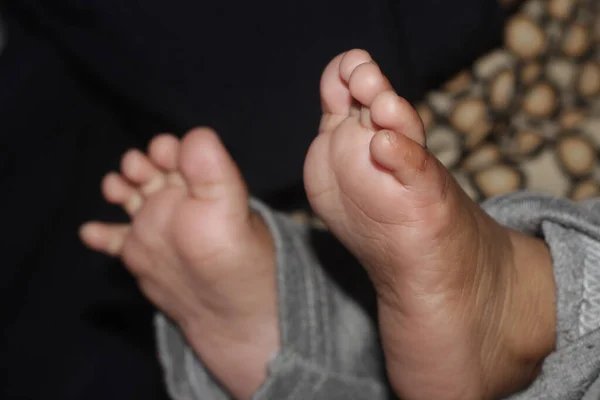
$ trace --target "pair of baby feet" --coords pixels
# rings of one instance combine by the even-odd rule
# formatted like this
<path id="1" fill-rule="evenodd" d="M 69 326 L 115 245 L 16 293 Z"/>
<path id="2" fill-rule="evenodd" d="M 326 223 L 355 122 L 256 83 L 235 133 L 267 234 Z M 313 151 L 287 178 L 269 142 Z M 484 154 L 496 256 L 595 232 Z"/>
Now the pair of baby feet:
<path id="1" fill-rule="evenodd" d="M 321 83 L 323 114 L 319 132 L 308 153 L 304 170 L 306 191 L 314 211 L 366 268 L 378 294 L 380 328 L 389 377 L 398 395 L 404 399 L 488 399 L 520 388 L 534 376 L 541 358 L 553 349 L 554 337 L 553 283 L 549 254 L 543 243 L 500 226 L 468 198 L 441 163 L 427 151 L 423 124 L 413 108 L 397 94 L 366 51 L 353 50 L 337 56 L 325 69 Z M 198 128 L 180 140 L 165 134 L 153 140 L 146 155 L 134 149 L 124 155 L 121 174 L 111 173 L 104 178 L 103 191 L 108 202 L 122 205 L 132 218 L 131 224 L 117 225 L 95 222 L 82 226 L 81 239 L 93 249 L 121 257 L 147 297 L 180 325 L 185 335 L 206 366 L 236 398 L 248 399 L 266 378 L 268 360 L 279 347 L 275 255 L 270 233 L 260 218 L 250 211 L 246 187 L 236 166 L 213 131 Z"/>

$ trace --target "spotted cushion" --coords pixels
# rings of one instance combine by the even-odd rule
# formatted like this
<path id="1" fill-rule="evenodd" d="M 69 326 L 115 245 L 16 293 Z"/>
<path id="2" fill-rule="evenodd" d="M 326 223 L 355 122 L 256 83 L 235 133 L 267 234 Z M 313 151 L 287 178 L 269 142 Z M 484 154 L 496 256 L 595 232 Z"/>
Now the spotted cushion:
<path id="1" fill-rule="evenodd" d="M 485 55 L 439 90 L 430 93 L 417 108 L 426 126 L 429 148 L 451 171 L 472 198 L 479 200 L 519 189 L 523 189 L 580 199 L 600 195 L 600 166 L 596 157 L 600 139 L 600 9 L 596 0 L 530 0 L 524 2 L 521 8 L 505 25 L 505 46 Z"/>

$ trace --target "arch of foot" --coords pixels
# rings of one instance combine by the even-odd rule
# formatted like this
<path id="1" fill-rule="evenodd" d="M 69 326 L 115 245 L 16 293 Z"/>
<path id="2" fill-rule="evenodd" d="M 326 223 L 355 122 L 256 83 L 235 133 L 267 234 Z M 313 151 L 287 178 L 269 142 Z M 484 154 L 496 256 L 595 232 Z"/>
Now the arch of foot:
<path id="1" fill-rule="evenodd" d="M 430 93 L 417 109 L 425 123 L 428 134 L 428 147 L 451 171 L 470 196 L 478 200 L 520 189 L 525 189 L 573 198 L 578 200 L 600 195 L 600 165 L 596 157 L 600 146 L 600 7 L 595 0 L 527 0 L 505 26 L 505 46 L 484 56 L 437 91 Z"/>

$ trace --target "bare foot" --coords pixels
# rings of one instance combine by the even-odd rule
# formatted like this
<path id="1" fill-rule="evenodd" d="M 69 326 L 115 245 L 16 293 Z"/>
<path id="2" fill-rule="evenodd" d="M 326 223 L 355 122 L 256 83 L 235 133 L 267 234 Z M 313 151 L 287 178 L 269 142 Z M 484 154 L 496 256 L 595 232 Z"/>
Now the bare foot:
<path id="1" fill-rule="evenodd" d="M 337 237 L 355 254 L 368 271 L 378 293 L 381 333 L 391 382 L 402 399 L 458 399 L 462 400 L 490 398 L 518 390 L 535 376 L 539 361 L 552 350 L 554 343 L 554 285 L 549 254 L 543 242 L 502 228 L 468 198 L 441 163 L 425 150 L 426 138 L 421 120 L 411 106 L 396 94 L 368 53 L 357 49 L 336 57 L 324 71 L 321 88 L 324 112 L 319 135 L 312 144 L 305 165 L 305 187 L 314 210 Z"/>
<path id="2" fill-rule="evenodd" d="M 131 224 L 119 225 L 94 222 L 84 225 L 81 230 L 82 240 L 93 249 L 122 258 L 130 272 L 135 275 L 144 294 L 157 306 L 177 322 L 196 352 L 208 368 L 237 399 L 248 399 L 266 378 L 268 361 L 279 345 L 274 249 L 270 235 L 262 220 L 249 210 L 247 189 L 236 167 L 215 133 L 208 129 L 198 129 L 189 133 L 181 142 L 173 136 L 162 135 L 152 141 L 148 156 L 136 150 L 126 153 L 122 162 L 122 174 L 110 173 L 103 180 L 103 192 L 107 201 L 122 205 L 132 217 Z"/>

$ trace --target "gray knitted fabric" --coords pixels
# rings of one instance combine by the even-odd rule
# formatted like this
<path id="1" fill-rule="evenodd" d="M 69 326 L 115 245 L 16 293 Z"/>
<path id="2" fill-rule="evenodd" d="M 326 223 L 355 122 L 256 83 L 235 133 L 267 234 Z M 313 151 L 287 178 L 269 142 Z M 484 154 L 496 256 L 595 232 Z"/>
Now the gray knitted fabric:
<path id="1" fill-rule="evenodd" d="M 387 384 L 376 327 L 374 294 L 360 265 L 327 233 L 312 230 L 268 209 L 257 201 L 253 201 L 253 206 L 267 222 L 276 243 L 280 313 L 281 349 L 270 364 L 268 379 L 254 396 L 253 400 L 282 399 L 339 399 L 374 400 L 395 398 Z M 577 205 L 566 200 L 525 193 L 518 193 L 490 200 L 483 204 L 484 209 L 500 223 L 526 233 L 543 237 L 551 251 L 557 288 L 557 350 L 545 360 L 541 375 L 528 389 L 509 398 L 513 400 L 600 400 L 600 200 Z M 223 400 L 231 398 L 209 375 L 173 323 L 160 313 L 156 319 L 159 352 L 169 393 L 174 400 Z"/>

